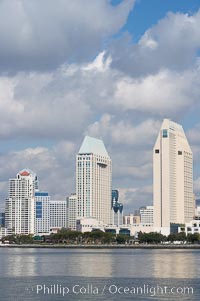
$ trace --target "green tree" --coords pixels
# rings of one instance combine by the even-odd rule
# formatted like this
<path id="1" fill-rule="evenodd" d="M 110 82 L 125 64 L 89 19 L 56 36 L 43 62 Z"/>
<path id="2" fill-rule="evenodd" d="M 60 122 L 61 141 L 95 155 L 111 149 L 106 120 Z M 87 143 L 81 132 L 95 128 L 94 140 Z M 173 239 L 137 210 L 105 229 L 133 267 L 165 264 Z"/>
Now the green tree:
<path id="1" fill-rule="evenodd" d="M 200 234 L 199 233 L 196 233 L 192 234 L 188 234 L 187 237 L 187 241 L 194 244 L 195 243 L 199 243 L 200 241 Z"/>
<path id="2" fill-rule="evenodd" d="M 145 233 L 139 232 L 138 237 L 139 242 L 142 243 L 147 243 L 151 244 L 149 243 L 156 244 L 161 243 L 161 242 L 166 240 L 166 237 L 160 233 L 155 232 Z"/>
<path id="3" fill-rule="evenodd" d="M 116 238 L 116 242 L 119 244 L 125 244 L 128 240 L 129 242 L 130 237 L 126 235 L 120 234 L 118 234 Z"/>
<path id="4" fill-rule="evenodd" d="M 173 233 L 169 235 L 168 234 L 167 240 L 172 242 L 177 241 L 184 241 L 182 242 L 186 241 L 186 236 L 185 232 L 182 232 L 178 233 Z"/>

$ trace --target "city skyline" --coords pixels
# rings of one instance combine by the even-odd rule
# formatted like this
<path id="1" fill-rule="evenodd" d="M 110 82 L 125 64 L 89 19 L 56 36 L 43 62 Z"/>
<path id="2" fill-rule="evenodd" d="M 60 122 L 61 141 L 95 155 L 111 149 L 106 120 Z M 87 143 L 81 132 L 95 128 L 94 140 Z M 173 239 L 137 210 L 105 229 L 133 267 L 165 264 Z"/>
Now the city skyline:
<path id="1" fill-rule="evenodd" d="M 116 231 L 124 231 L 130 233 L 144 231 L 150 232 L 154 231 L 169 234 L 172 226 L 195 223 L 195 214 L 198 210 L 193 193 L 193 155 L 182 126 L 168 119 L 164 119 L 155 144 L 153 150 L 153 169 L 154 199 L 153 206 L 149 206 L 137 208 L 139 213 L 133 213 L 133 208 L 129 217 L 125 215 L 125 220 L 136 221 L 138 216 L 141 222 L 128 225 L 129 229 L 125 229 L 126 226 L 123 221 L 123 204 L 119 202 L 119 190 L 112 190 L 112 160 L 108 154 L 103 141 L 86 135 L 76 156 L 76 194 L 72 193 L 64 199 L 60 200 L 51 199 L 48 192 L 40 191 L 38 177 L 35 172 L 28 169 L 24 169 L 17 173 L 16 177 L 9 180 L 9 194 L 5 202 L 5 228 L 2 228 L 1 235 L 10 234 L 35 234 L 37 235 L 53 233 L 59 229 L 66 228 L 75 229 L 82 232 L 90 231 L 92 228 L 103 229 L 103 227 L 116 227 Z"/>
<path id="2" fill-rule="evenodd" d="M 0 5 L 0 38 L 2 46 L 0 50 L 0 165 L 0 208 L 4 207 L 4 200 L 7 196 L 7 184 L 9 179 L 25 166 L 37 172 L 41 185 L 52 197 L 59 199 L 75 191 L 75 156 L 85 135 L 92 136 L 103 140 L 112 159 L 113 167 L 113 189 L 118 189 L 120 193 L 120 200 L 128 212 L 133 208 L 152 204 L 153 197 L 152 174 L 152 149 L 163 118 L 168 118 L 182 124 L 194 154 L 194 193 L 200 193 L 200 125 L 199 121 L 200 107 L 199 101 L 200 97 L 199 83 L 200 79 L 199 59 L 200 39 L 199 35 L 200 19 L 199 4 L 197 0 L 161 3 L 157 0 L 148 1 L 144 0 L 137 1 L 129 0 L 120 1 L 96 0 L 85 0 L 85 10 L 80 9 L 82 1 L 77 0 L 75 5 L 64 1 L 49 1 L 49 6 L 33 1 L 14 1 L 4 0 Z M 12 23 L 4 17 L 9 15 L 12 19 Z M 95 22 L 91 16 L 95 16 Z"/>
<path id="3" fill-rule="evenodd" d="M 153 157 L 153 181 L 154 187 L 152 204 L 148 202 L 147 207 L 152 205 L 156 207 L 155 220 L 156 227 L 168 227 L 170 223 L 183 223 L 192 220 L 195 205 L 194 201 L 193 186 L 193 156 L 182 126 L 168 119 L 164 119 L 152 151 Z M 76 198 L 77 204 L 77 218 L 90 217 L 95 217 L 99 220 L 103 220 L 107 224 L 109 219 L 111 222 L 113 197 L 112 193 L 116 192 L 112 186 L 112 158 L 109 157 L 103 141 L 94 137 L 86 136 L 85 137 L 76 156 L 76 179 L 75 188 L 76 193 L 72 192 L 68 195 L 63 196 L 62 201 L 67 198 L 72 204 Z M 39 182 L 36 173 L 26 168 L 17 173 L 16 179 L 9 179 L 9 184 L 18 180 L 18 175 L 26 177 L 32 174 L 34 178 L 35 192 L 39 191 Z M 129 211 L 125 209 L 125 214 L 133 212 L 146 206 L 143 204 L 136 208 L 131 206 Z M 6 203 L 9 203 L 10 194 L 11 188 L 9 188 L 9 194 L 6 199 Z M 110 217 L 106 217 L 109 211 Z M 171 213 L 167 214 L 170 208 Z M 117 203 L 122 206 L 123 211 L 123 204 Z M 188 191 L 188 182 L 190 185 Z M 72 206 L 72 212 L 74 210 L 73 205 Z M 180 177 L 180 172 L 183 173 Z"/>
<path id="4" fill-rule="evenodd" d="M 109 160 L 111 160 L 109 157 L 103 142 L 102 140 L 95 137 L 91 137 L 86 135 L 84 139 L 78 152 L 78 155 L 74 155 L 75 159 L 74 164 L 75 165 L 77 170 L 77 166 L 78 162 L 76 158 L 76 156 L 86 153 L 96 153 L 99 148 L 101 155 L 108 156 Z M 132 213 L 136 210 L 137 210 L 141 207 L 145 206 L 154 205 L 153 194 L 153 190 L 152 193 L 152 200 L 150 201 L 144 200 L 144 202 L 139 204 L 137 207 L 133 201 L 128 207 L 127 209 L 125 205 L 125 214 Z M 26 172 L 27 170 L 34 174 L 36 177 L 36 187 L 38 190 L 38 182 L 37 177 L 35 173 L 35 170 L 34 172 L 28 168 L 24 168 L 21 172 Z M 58 199 L 62 199 L 63 200 L 67 198 L 65 197 L 70 197 L 71 193 L 73 194 L 75 192 L 71 191 L 67 194 L 63 195 Z M 152 151 L 152 159 L 155 155 L 155 144 Z M 75 188 L 74 191 L 76 191 L 77 175 L 74 183 Z M 163 124 L 165 120 L 169 120 L 172 124 L 176 124 L 176 123 L 168 119 L 164 119 L 162 123 Z M 4 206 L 0 206 L 1 210 L 4 210 L 5 204 L 5 199 L 3 205 Z M 116 189 L 121 190 L 117 187 L 113 187 L 112 185 L 112 189 Z M 56 199 L 54 192 L 52 195 L 54 200 L 55 199 Z M 153 170 L 152 171 L 152 184 L 153 182 Z M 94 141 L 97 141 L 97 144 L 95 145 Z M 44 189 L 45 192 L 48 189 Z M 123 201 L 121 198 L 120 196 L 120 200 Z M 153 164 L 152 163 L 152 167 L 153 169 Z M 8 197 L 7 195 L 6 198 Z"/>

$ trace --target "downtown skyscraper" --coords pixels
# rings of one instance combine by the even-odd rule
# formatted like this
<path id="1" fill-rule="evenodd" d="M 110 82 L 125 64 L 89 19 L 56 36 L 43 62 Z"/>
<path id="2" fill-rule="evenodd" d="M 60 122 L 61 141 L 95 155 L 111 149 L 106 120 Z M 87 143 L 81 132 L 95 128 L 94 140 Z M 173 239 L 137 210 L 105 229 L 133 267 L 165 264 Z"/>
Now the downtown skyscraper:
<path id="1" fill-rule="evenodd" d="M 103 141 L 92 137 L 86 136 L 82 144 L 76 159 L 76 184 L 77 206 L 77 212 L 78 218 L 87 218 L 92 217 L 97 219 L 105 224 L 111 224 L 111 196 L 112 174 L 112 167 L 111 160 L 108 154 L 104 145 Z"/>
<path id="2" fill-rule="evenodd" d="M 153 150 L 153 183 L 154 205 L 154 227 L 169 227 L 171 223 L 183 223 L 191 221 L 193 218 L 194 213 L 193 194 L 193 155 L 182 126 L 168 119 L 164 119 Z"/>

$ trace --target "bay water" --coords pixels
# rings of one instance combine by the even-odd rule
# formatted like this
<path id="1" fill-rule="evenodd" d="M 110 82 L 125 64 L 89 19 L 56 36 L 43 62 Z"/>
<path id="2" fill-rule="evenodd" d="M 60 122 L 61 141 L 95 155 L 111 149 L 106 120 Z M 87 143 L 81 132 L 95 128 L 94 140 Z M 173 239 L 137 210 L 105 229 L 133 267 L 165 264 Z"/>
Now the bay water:
<path id="1" fill-rule="evenodd" d="M 49 300 L 49 301 L 66 300 L 121 300 L 194 300 L 196 301 L 200 299 L 200 250 L 184 249 L 80 249 L 10 248 L 2 247 L 0 250 L 0 301 Z"/>

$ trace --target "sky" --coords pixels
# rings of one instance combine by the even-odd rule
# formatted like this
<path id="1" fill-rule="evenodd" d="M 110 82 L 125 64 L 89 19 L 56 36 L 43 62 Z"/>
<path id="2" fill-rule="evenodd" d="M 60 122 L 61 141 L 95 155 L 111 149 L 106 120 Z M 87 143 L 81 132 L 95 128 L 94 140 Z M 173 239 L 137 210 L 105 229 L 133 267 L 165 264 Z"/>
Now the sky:
<path id="1" fill-rule="evenodd" d="M 86 134 L 103 140 L 113 164 L 113 189 L 118 189 L 126 213 L 132 212 L 139 207 L 152 204 L 152 150 L 163 118 L 168 118 L 183 125 L 194 155 L 194 192 L 200 195 L 200 9 L 199 0 L 150 0 L 84 0 L 84 8 L 82 0 L 0 0 L 0 208 L 4 208 L 4 201 L 8 194 L 8 181 L 24 168 L 32 169 L 38 176 L 41 190 L 48 191 L 53 199 L 64 199 L 75 190 L 75 157 Z"/>

